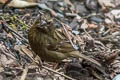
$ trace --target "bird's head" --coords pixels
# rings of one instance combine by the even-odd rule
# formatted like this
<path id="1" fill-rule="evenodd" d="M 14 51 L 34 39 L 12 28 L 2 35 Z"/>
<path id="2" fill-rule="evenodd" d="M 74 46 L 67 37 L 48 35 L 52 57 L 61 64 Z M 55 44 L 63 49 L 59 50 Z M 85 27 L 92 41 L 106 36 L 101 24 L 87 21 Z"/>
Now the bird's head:
<path id="1" fill-rule="evenodd" d="M 54 29 L 53 22 L 53 18 L 48 14 L 42 14 L 44 15 L 40 15 L 35 21 L 33 27 L 34 27 L 39 31 L 44 33 L 48 33 L 53 31 Z"/>

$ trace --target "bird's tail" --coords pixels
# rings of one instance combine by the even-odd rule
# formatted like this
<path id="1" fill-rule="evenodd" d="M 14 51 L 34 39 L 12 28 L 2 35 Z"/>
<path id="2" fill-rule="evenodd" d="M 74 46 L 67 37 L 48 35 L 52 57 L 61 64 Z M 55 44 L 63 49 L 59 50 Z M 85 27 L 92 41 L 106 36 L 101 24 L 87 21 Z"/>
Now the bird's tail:
<path id="1" fill-rule="evenodd" d="M 83 54 L 82 54 L 78 51 L 74 51 L 70 52 L 70 54 L 71 57 L 76 57 L 84 59 L 93 63 L 99 66 L 102 66 L 99 62 L 94 59 L 90 58 L 87 56 Z"/>

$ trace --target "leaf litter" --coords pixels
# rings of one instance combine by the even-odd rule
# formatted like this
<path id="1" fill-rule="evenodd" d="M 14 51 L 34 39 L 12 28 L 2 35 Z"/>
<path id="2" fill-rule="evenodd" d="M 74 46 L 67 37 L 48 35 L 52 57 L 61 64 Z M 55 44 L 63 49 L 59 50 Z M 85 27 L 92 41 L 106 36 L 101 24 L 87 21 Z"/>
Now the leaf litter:
<path id="1" fill-rule="evenodd" d="M 119 56 L 120 50 L 120 27 L 119 12 L 120 14 L 119 8 L 119 4 L 120 6 L 119 0 L 96 0 L 63 0 L 57 1 L 59 0 L 38 0 L 39 3 L 40 1 L 39 7 L 42 9 L 34 8 L 16 9 L 12 12 L 10 7 L 6 7 L 4 14 L 0 3 L 0 54 L 1 52 L 0 59 L 0 80 L 6 80 L 10 79 L 15 80 L 27 80 L 25 79 L 32 80 L 65 80 L 69 79 L 74 80 L 72 79 L 81 80 L 109 80 L 114 79 L 115 76 L 119 75 L 120 71 L 119 69 L 120 67 L 119 65 L 120 61 Z M 93 64 L 91 62 L 85 61 L 81 59 L 67 59 L 62 63 L 57 66 L 57 69 L 51 70 L 49 69 L 53 69 L 52 64 L 51 62 L 43 62 L 42 65 L 46 66 L 43 68 L 39 68 L 41 67 L 37 64 L 40 63 L 40 59 L 31 49 L 28 42 L 27 37 L 27 33 L 29 29 L 34 23 L 40 12 L 46 14 L 46 10 L 50 11 L 53 17 L 55 18 L 54 23 L 54 27 L 58 29 L 64 35 L 68 37 L 68 40 L 75 49 L 80 51 L 81 53 L 86 55 L 98 61 L 102 66 L 100 67 Z M 65 37 L 59 36 L 63 39 Z"/>

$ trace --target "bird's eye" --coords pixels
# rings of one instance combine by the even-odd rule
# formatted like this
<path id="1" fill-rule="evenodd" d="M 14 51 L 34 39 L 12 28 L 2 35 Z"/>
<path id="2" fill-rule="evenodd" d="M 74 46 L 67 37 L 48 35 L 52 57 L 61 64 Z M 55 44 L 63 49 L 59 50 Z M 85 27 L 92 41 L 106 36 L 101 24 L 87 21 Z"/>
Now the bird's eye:
<path id="1" fill-rule="evenodd" d="M 50 24 L 51 22 L 52 21 L 48 21 L 47 24 Z"/>

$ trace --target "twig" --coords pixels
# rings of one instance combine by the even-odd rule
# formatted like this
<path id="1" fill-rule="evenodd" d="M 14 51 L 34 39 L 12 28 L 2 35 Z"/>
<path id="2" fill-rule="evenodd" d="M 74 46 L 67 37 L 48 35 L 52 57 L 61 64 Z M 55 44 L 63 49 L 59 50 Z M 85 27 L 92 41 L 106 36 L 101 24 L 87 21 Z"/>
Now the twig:
<path id="1" fill-rule="evenodd" d="M 42 65 L 42 67 L 40 63 L 41 68 L 45 69 L 52 72 L 60 75 L 70 80 L 77 80 L 75 79 L 74 79 L 66 75 L 59 72 L 47 67 Z M 39 63 L 37 63 L 34 59 L 32 59 L 34 63 L 35 62 L 39 67 Z"/>
<path id="2" fill-rule="evenodd" d="M 62 25 L 65 31 L 70 42 L 73 48 L 74 48 L 75 50 L 74 45 L 72 41 L 69 34 L 68 33 L 68 32 L 65 27 L 66 25 L 66 24 L 57 19 L 54 19 L 57 21 Z"/>
<path id="3" fill-rule="evenodd" d="M 85 30 L 87 29 L 83 29 L 85 33 L 89 36 L 91 40 L 94 40 L 90 34 Z"/>
<path id="4" fill-rule="evenodd" d="M 61 23 L 67 35 L 70 42 L 74 49 L 74 45 L 71 39 L 69 34 L 68 33 L 68 32 L 65 27 L 66 25 L 63 23 Z"/>
<path id="5" fill-rule="evenodd" d="M 74 79 L 68 76 L 56 71 L 45 66 L 42 66 L 42 68 L 47 69 L 45 70 L 51 71 L 64 77 L 70 80 L 77 80 L 75 79 Z"/>
<path id="6" fill-rule="evenodd" d="M 7 57 L 10 57 L 11 59 L 15 60 L 15 57 L 13 57 L 12 52 L 9 50 L 7 51 L 5 48 L 2 47 L 2 45 L 0 44 L 0 53 L 6 55 Z M 9 51 L 9 52 L 8 52 Z M 11 54 L 11 55 L 10 55 Z"/>
<path id="7" fill-rule="evenodd" d="M 20 80 L 25 80 L 26 76 L 27 76 L 28 68 L 26 65 L 24 70 L 23 68 L 23 72 Z"/>

